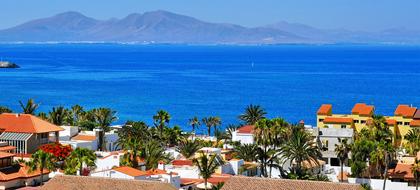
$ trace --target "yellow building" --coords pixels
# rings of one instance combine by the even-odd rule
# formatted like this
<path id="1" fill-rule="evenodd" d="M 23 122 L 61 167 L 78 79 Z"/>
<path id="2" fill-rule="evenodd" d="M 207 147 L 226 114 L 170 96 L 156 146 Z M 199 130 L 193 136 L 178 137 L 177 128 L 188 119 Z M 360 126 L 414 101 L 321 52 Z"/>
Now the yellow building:
<path id="1" fill-rule="evenodd" d="M 371 105 L 367 105 L 363 103 L 356 103 L 352 110 L 350 114 L 333 114 L 331 104 L 324 104 L 318 109 L 317 114 L 317 127 L 322 128 L 352 128 L 359 132 L 364 128 L 368 127 L 367 124 L 373 117 L 375 108 Z M 394 113 L 394 116 L 384 116 L 389 127 L 394 133 L 397 138 L 396 145 L 401 145 L 401 143 L 405 143 L 404 137 L 411 129 L 416 127 L 420 128 L 420 111 L 416 107 L 412 107 L 407 105 L 398 105 Z"/>
<path id="2" fill-rule="evenodd" d="M 357 103 L 352 109 L 350 114 L 332 114 L 332 104 L 324 104 L 318 109 L 317 116 L 317 127 L 322 128 L 353 128 L 358 132 L 365 127 L 367 127 L 367 121 L 373 117 L 374 111 L 374 106 L 363 104 L 365 103 Z"/>
<path id="3" fill-rule="evenodd" d="M 394 113 L 394 116 L 386 116 L 387 119 L 395 121 L 395 126 L 390 128 L 396 134 L 397 140 L 397 145 L 401 145 L 401 143 L 406 143 L 406 141 L 404 137 L 411 129 L 416 127 L 420 127 L 420 111 L 415 107 L 414 107 L 407 105 L 398 105 Z"/>

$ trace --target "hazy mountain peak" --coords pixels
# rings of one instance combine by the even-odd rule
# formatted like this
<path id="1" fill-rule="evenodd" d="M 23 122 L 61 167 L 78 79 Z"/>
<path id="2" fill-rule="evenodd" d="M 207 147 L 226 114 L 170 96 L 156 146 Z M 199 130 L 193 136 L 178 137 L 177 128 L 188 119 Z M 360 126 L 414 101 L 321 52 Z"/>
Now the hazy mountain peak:
<path id="1" fill-rule="evenodd" d="M 93 19 L 75 11 L 70 11 L 58 14 L 51 17 L 34 20 L 25 23 L 5 30 L 0 30 L 0 41 L 91 41 L 132 42 L 184 43 L 250 43 L 254 44 L 265 43 L 323 43 L 346 42 L 389 42 L 420 43 L 420 34 L 406 29 L 394 29 L 382 31 L 381 35 L 371 33 L 340 30 L 325 30 L 298 23 L 291 23 L 284 20 L 274 24 L 261 27 L 249 28 L 237 25 L 231 24 L 205 22 L 192 17 L 161 10 L 144 12 L 143 14 L 135 13 L 129 15 L 121 19 L 111 19 L 104 21 Z"/>
<path id="2" fill-rule="evenodd" d="M 55 15 L 54 17 L 70 18 L 76 18 L 78 17 L 87 18 L 87 17 L 79 12 L 75 11 L 68 11 L 66 12 L 60 13 Z"/>

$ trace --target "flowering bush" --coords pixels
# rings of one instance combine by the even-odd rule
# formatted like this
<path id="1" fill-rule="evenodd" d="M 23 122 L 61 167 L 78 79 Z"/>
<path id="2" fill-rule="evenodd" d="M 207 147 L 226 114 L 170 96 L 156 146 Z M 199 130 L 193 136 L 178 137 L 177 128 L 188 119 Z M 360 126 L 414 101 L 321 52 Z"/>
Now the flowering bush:
<path id="1" fill-rule="evenodd" d="M 70 145 L 63 145 L 59 143 L 53 143 L 49 144 L 46 144 L 41 146 L 40 149 L 45 152 L 51 153 L 52 154 L 60 161 L 64 161 L 71 153 L 73 151 Z"/>

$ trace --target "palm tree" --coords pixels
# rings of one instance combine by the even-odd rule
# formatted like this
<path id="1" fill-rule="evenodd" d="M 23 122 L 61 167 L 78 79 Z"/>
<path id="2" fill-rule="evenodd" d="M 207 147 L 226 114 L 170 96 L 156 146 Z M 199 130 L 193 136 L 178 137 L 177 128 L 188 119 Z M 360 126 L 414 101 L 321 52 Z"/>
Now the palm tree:
<path id="1" fill-rule="evenodd" d="M 32 172 L 39 169 L 40 171 L 40 182 L 41 186 L 43 185 L 43 181 L 44 169 L 51 171 L 52 171 L 56 169 L 56 166 L 54 162 L 53 163 L 54 157 L 55 156 L 50 153 L 45 152 L 41 150 L 38 150 L 38 151 L 33 154 L 32 153 L 31 159 L 27 164 L 29 167 L 29 172 Z"/>
<path id="2" fill-rule="evenodd" d="M 416 128 L 413 128 L 403 137 L 410 143 L 413 154 L 414 153 L 420 150 L 420 129 Z"/>
<path id="3" fill-rule="evenodd" d="M 51 112 L 49 112 L 48 117 L 50 122 L 51 122 L 56 125 L 60 125 L 58 126 L 64 125 L 64 122 L 66 118 L 67 114 L 65 108 L 62 106 L 58 106 L 60 107 L 53 107 Z"/>
<path id="4" fill-rule="evenodd" d="M 258 149 L 258 145 L 254 144 L 240 144 L 234 147 L 235 157 L 241 159 L 248 162 L 252 162 L 257 160 Z"/>
<path id="5" fill-rule="evenodd" d="M 164 110 L 160 110 L 153 116 L 154 122 L 155 120 L 155 125 L 159 130 L 160 137 L 162 140 L 163 132 L 164 128 L 168 125 L 171 118 L 170 114 Z"/>
<path id="6" fill-rule="evenodd" d="M 267 177 L 268 177 L 267 167 L 269 163 L 269 158 L 273 150 L 271 150 L 272 145 L 271 132 L 271 128 L 273 124 L 271 120 L 267 119 L 260 119 L 255 125 L 253 136 L 254 136 L 255 143 L 260 147 L 258 150 L 258 161 L 260 162 L 261 174 L 262 176 Z"/>
<path id="7" fill-rule="evenodd" d="M 295 164 L 292 169 L 298 176 L 302 174 L 302 164 L 304 160 L 310 163 L 315 162 L 318 166 L 318 158 L 322 158 L 322 155 L 318 147 L 317 147 L 310 134 L 303 129 L 299 127 L 293 126 L 293 132 L 290 139 L 280 148 L 279 154 L 281 155 L 281 159 L 283 163 L 290 159 L 291 165 Z"/>
<path id="8" fill-rule="evenodd" d="M 0 114 L 5 113 L 12 113 L 13 111 L 9 108 L 4 106 L 0 106 Z"/>
<path id="9" fill-rule="evenodd" d="M 149 128 L 144 122 L 140 121 L 141 122 L 127 122 L 125 126 L 120 130 L 119 129 L 118 134 L 119 138 L 117 142 L 117 146 L 121 147 L 122 149 L 127 150 L 126 154 L 124 156 L 124 165 L 128 165 L 134 168 L 138 168 L 138 159 L 137 159 L 140 154 L 141 148 L 145 141 L 150 140 L 151 136 L 149 132 Z"/>
<path id="10" fill-rule="evenodd" d="M 176 150 L 187 159 L 189 159 L 193 157 L 197 151 L 201 148 L 201 144 L 195 140 L 190 140 L 186 139 L 182 141 L 181 141 Z"/>
<path id="11" fill-rule="evenodd" d="M 71 108 L 71 112 L 73 120 L 73 125 L 78 125 L 80 123 L 81 119 L 82 116 L 84 112 L 84 108 L 82 106 L 75 104 L 77 105 L 72 106 Z"/>
<path id="12" fill-rule="evenodd" d="M 103 131 L 99 133 L 99 138 L 98 147 L 100 151 L 103 151 L 104 143 L 105 143 L 104 138 L 104 132 L 105 132 L 109 131 L 109 127 L 112 123 L 113 122 L 117 120 L 117 119 L 116 115 L 115 117 L 116 111 L 114 111 L 109 108 L 98 108 L 93 110 L 94 117 L 97 124 L 99 128 L 103 130 Z"/>
<path id="13" fill-rule="evenodd" d="M 221 121 L 220 117 L 210 117 L 211 124 L 214 128 L 215 133 L 217 133 L 218 129 L 217 131 L 217 127 L 221 125 Z"/>
<path id="14" fill-rule="evenodd" d="M 413 164 L 411 168 L 412 172 L 414 175 L 416 183 L 416 190 L 418 190 L 418 183 L 420 176 L 420 161 L 416 159 L 414 164 Z"/>
<path id="15" fill-rule="evenodd" d="M 49 120 L 48 115 L 44 112 L 40 112 L 37 114 L 37 118 L 38 117 L 44 120 Z"/>
<path id="16" fill-rule="evenodd" d="M 200 176 L 204 179 L 205 189 L 207 189 L 207 186 L 208 180 L 218 167 L 224 164 L 222 159 L 215 154 L 205 155 L 207 154 L 202 153 L 201 154 L 198 158 L 194 158 L 193 161 L 193 162 L 198 168 Z"/>
<path id="17" fill-rule="evenodd" d="M 159 161 L 169 162 L 172 159 L 169 154 L 168 154 L 164 152 L 165 150 L 161 143 L 155 140 L 151 140 L 146 143 L 143 148 L 141 152 L 141 158 L 145 159 L 145 165 L 147 170 L 150 169 L 156 169 L 158 166 Z"/>
<path id="18" fill-rule="evenodd" d="M 254 105 L 250 104 L 252 105 L 247 106 L 244 113 L 239 116 L 239 119 L 245 122 L 246 124 L 251 125 L 255 125 L 259 120 L 264 119 L 266 114 L 267 114 L 264 110 L 260 105 Z"/>
<path id="19" fill-rule="evenodd" d="M 68 163 L 72 163 L 67 167 L 71 167 L 76 168 L 79 170 L 79 175 L 82 175 L 83 170 L 83 166 L 86 166 L 91 168 L 96 167 L 95 161 L 96 159 L 96 155 L 92 150 L 85 148 L 78 147 L 73 151 L 67 159 L 66 164 Z"/>
<path id="20" fill-rule="evenodd" d="M 213 125 L 212 123 L 212 119 L 211 118 L 213 117 L 206 117 L 202 119 L 202 123 L 205 125 L 206 125 L 208 132 L 208 136 L 212 135 L 211 134 L 211 129 Z"/>
<path id="21" fill-rule="evenodd" d="M 25 106 L 22 101 L 19 101 L 19 102 L 24 114 L 29 114 L 34 115 L 36 110 L 39 106 L 39 104 L 36 104 L 33 99 L 29 99 L 26 104 Z"/>
<path id="22" fill-rule="evenodd" d="M 180 127 L 176 125 L 172 128 L 167 127 L 165 128 L 164 129 L 163 138 L 162 140 L 169 146 L 174 146 L 178 144 L 184 137 L 184 136 Z"/>
<path id="23" fill-rule="evenodd" d="M 343 171 L 344 163 L 348 157 L 348 155 L 350 151 L 350 145 L 346 142 L 349 140 L 345 139 L 342 139 L 338 138 L 338 141 L 341 143 L 335 145 L 335 151 L 337 155 L 337 156 L 340 160 L 341 168 L 341 182 L 345 181 L 343 179 L 344 176 Z"/>
<path id="24" fill-rule="evenodd" d="M 229 136 L 229 139 L 228 139 L 231 143 L 233 134 L 240 126 L 232 124 L 229 124 L 226 128 L 227 135 Z"/>
<path id="25" fill-rule="evenodd" d="M 195 136 L 195 131 L 200 125 L 201 124 L 199 119 L 197 118 L 199 117 L 194 116 L 193 118 L 189 119 L 189 124 L 192 128 L 192 132 L 194 133 Z"/>

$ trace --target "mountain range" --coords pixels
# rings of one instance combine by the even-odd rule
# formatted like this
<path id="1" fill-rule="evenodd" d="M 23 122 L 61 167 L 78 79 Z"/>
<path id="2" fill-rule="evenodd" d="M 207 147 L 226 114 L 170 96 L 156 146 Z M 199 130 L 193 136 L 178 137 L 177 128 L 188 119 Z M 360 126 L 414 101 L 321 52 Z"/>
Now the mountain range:
<path id="1" fill-rule="evenodd" d="M 159 10 L 140 14 L 134 13 L 120 19 L 99 20 L 89 17 L 77 12 L 67 12 L 55 15 L 51 17 L 33 20 L 11 28 L 0 30 L 0 42 L 111 42 L 134 43 L 181 43 L 204 44 L 271 44 L 294 43 L 393 43 L 416 44 L 420 43 L 420 31 L 416 31 L 403 28 L 392 28 L 378 32 L 372 32 L 354 31 L 342 29 L 329 30 L 316 28 L 311 26 L 296 23 L 280 22 L 269 25 L 257 27 L 246 27 L 234 24 L 205 22 L 188 16 L 177 14 L 171 12 Z"/>

